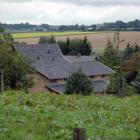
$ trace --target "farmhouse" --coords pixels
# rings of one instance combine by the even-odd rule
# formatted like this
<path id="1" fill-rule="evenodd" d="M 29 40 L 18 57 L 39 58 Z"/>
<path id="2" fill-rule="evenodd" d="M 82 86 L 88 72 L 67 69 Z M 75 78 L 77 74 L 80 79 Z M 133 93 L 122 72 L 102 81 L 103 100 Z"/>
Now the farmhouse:
<path id="1" fill-rule="evenodd" d="M 95 60 L 93 56 L 79 56 L 81 55 L 73 56 L 64 56 L 61 51 L 58 45 L 56 44 L 42 44 L 34 45 L 16 44 L 18 45 L 14 45 L 14 49 L 19 53 L 25 57 L 31 60 L 31 66 L 35 72 L 33 72 L 34 86 L 30 89 L 34 92 L 43 92 L 47 91 L 54 92 L 58 94 L 60 94 L 64 93 L 65 89 L 65 83 L 68 78 L 71 74 L 79 69 L 81 69 L 92 81 L 93 88 L 95 93 L 101 93 L 105 92 L 109 83 L 109 76 L 114 73 L 114 71 L 100 62 L 96 60 Z"/>

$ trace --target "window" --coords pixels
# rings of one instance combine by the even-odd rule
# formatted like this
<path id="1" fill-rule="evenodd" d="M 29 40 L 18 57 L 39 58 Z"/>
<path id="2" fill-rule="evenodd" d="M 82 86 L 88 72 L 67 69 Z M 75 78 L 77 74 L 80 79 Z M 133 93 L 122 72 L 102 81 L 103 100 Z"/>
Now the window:
<path id="1" fill-rule="evenodd" d="M 100 77 L 105 78 L 106 78 L 106 75 L 103 75 Z"/>
<path id="2" fill-rule="evenodd" d="M 64 81 L 65 83 L 67 80 L 67 78 L 65 78 Z"/>
<path id="3" fill-rule="evenodd" d="M 40 60 L 40 58 L 41 57 L 37 56 L 37 60 Z"/>
<path id="4" fill-rule="evenodd" d="M 53 83 L 57 83 L 57 79 L 54 79 L 50 81 Z"/>
<path id="5" fill-rule="evenodd" d="M 89 78 L 94 79 L 96 78 L 96 76 L 92 76 Z"/>

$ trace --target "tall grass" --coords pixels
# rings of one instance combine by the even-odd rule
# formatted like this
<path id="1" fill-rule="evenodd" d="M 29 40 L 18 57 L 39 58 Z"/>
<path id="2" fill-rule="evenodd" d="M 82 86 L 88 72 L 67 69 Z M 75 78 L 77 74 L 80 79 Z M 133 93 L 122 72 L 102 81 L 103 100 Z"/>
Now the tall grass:
<path id="1" fill-rule="evenodd" d="M 126 139 L 134 140 L 140 137 L 140 97 L 136 96 L 128 97 L 121 99 L 111 96 L 104 96 L 100 97 L 92 96 L 87 96 L 87 97 L 72 95 L 74 96 L 61 96 L 53 95 L 48 93 L 44 94 L 27 94 L 23 92 L 19 92 L 9 91 L 0 96 L 0 140 L 68 140 L 72 138 L 72 134 L 73 128 L 78 127 L 86 128 L 88 137 L 92 139 L 98 138 L 107 139 L 119 139 L 128 140 Z"/>

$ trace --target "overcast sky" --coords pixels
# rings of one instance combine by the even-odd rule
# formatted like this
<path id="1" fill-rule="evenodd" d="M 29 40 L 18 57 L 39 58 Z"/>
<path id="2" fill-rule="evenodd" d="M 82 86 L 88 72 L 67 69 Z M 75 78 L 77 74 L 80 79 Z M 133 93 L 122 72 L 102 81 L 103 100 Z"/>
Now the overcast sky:
<path id="1" fill-rule="evenodd" d="M 60 24 L 93 24 L 98 23 L 115 21 L 119 20 L 128 21 L 136 19 L 140 19 L 140 0 L 0 0 L 0 22 L 5 23 L 14 23 L 29 22 L 33 24 L 38 24 L 45 23 L 57 25 Z"/>

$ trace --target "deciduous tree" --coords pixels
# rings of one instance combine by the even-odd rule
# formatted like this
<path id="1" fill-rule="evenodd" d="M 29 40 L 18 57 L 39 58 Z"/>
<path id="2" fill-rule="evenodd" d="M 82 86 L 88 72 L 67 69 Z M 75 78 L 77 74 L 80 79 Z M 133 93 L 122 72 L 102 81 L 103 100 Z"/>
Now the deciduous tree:
<path id="1" fill-rule="evenodd" d="M 25 88 L 23 89 L 30 87 L 32 83 L 31 78 L 29 75 L 31 71 L 30 67 L 28 63 L 28 61 L 27 61 L 22 57 L 15 52 L 12 51 L 10 47 L 0 47 L 0 69 L 3 70 L 4 74 L 4 83 L 6 87 L 9 87 L 13 89 L 18 88 Z"/>

